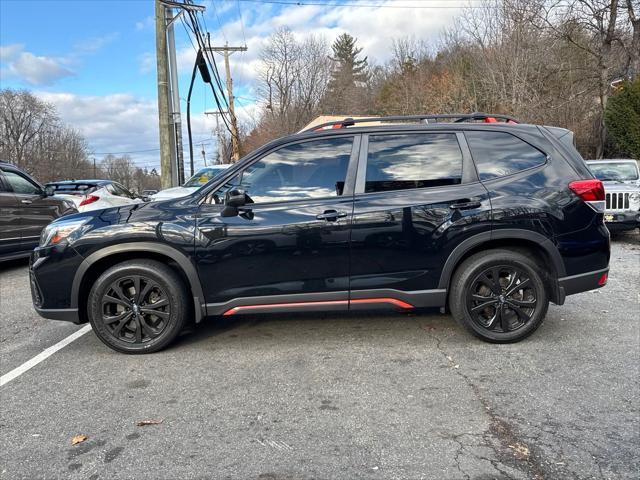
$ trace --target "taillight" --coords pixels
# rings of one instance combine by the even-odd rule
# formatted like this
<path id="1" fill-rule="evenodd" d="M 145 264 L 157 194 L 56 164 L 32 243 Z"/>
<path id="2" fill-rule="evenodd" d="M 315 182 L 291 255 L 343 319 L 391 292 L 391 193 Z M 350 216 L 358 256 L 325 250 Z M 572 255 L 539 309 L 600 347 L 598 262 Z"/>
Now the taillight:
<path id="1" fill-rule="evenodd" d="M 99 200 L 100 198 L 99 196 L 93 195 L 88 195 L 80 202 L 79 206 L 84 206 L 95 202 Z"/>
<path id="2" fill-rule="evenodd" d="M 600 180 L 594 179 L 589 179 L 587 180 L 580 180 L 569 183 L 569 188 L 578 196 L 595 210 L 599 212 L 603 212 L 605 208 L 605 192 L 603 184 Z"/>

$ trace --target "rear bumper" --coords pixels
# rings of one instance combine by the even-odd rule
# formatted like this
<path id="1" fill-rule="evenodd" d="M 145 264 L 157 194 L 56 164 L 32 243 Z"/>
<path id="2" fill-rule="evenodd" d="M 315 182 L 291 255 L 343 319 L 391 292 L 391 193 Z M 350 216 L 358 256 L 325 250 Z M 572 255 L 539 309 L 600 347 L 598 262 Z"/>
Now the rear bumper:
<path id="1" fill-rule="evenodd" d="M 79 313 L 77 308 L 59 309 L 42 309 L 34 306 L 37 313 L 44 318 L 48 319 L 65 321 L 72 322 L 76 324 L 80 323 Z"/>
<path id="2" fill-rule="evenodd" d="M 558 279 L 558 285 L 563 295 L 566 296 L 600 288 L 607 284 L 609 268 L 603 269 L 565 277 Z"/>

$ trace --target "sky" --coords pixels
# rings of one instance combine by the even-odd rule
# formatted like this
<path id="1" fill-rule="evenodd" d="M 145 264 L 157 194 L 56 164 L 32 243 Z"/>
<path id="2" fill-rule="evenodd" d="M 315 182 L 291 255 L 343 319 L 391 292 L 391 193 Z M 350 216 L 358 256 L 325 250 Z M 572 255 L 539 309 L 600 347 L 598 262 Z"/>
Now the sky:
<path id="1" fill-rule="evenodd" d="M 87 140 L 92 156 L 99 160 L 107 153 L 128 153 L 140 167 L 159 167 L 154 10 L 154 0 L 0 0 L 0 88 L 26 89 L 55 106 L 62 121 L 80 131 Z M 460 10 L 454 7 L 462 4 L 462 0 L 308 0 L 323 5 L 290 5 L 290 0 L 268 3 L 263 0 L 196 0 L 196 4 L 205 6 L 204 21 L 214 45 L 247 45 L 248 51 L 231 55 L 231 67 L 237 111 L 239 120 L 250 127 L 260 107 L 255 92 L 260 63 L 260 51 L 268 38 L 278 27 L 287 26 L 300 38 L 310 34 L 321 35 L 330 43 L 344 31 L 354 36 L 370 61 L 380 64 L 389 60 L 392 40 L 408 37 L 434 43 Z M 202 144 L 210 159 L 216 148 L 213 117 L 204 115 L 205 111 L 214 109 L 211 91 L 197 78 L 191 104 L 196 169 L 204 164 L 200 152 Z M 175 31 L 181 105 L 184 120 L 187 92 L 196 52 L 184 26 L 177 22 Z M 189 157 L 185 126 L 184 138 L 185 160 Z M 402 5 L 421 8 L 398 8 Z"/>

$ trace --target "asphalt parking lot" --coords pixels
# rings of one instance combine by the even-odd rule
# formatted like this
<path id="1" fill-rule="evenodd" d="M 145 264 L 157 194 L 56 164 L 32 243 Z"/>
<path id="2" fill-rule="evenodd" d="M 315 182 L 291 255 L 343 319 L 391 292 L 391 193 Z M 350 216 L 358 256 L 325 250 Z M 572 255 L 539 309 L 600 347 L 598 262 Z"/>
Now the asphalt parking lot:
<path id="1" fill-rule="evenodd" d="M 605 289 L 569 297 L 564 307 L 551 306 L 546 322 L 529 340 L 513 345 L 490 345 L 470 337 L 447 316 L 434 312 L 391 314 L 248 316 L 227 325 L 209 321 L 164 352 L 145 356 L 126 356 L 107 349 L 90 331 L 23 374 L 0 387 L 0 479 L 230 478 L 237 479 L 493 479 L 638 478 L 640 437 L 640 239 L 636 233 L 613 241 L 610 280 Z M 25 261 L 0 265 L 0 376 L 7 373 L 80 328 L 74 325 L 41 319 L 32 309 Z M 86 441 L 72 446 L 72 436 L 86 434 Z M 145 419 L 161 423 L 137 427 Z"/>

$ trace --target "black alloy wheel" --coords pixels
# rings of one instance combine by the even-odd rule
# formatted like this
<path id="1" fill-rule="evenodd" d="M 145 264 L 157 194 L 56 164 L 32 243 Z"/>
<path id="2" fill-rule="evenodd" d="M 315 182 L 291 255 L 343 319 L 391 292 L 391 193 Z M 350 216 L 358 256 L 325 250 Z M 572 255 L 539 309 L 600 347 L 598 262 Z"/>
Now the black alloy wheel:
<path id="1" fill-rule="evenodd" d="M 175 339 L 185 324 L 190 311 L 187 292 L 182 279 L 175 271 L 168 266 L 155 260 L 134 260 L 112 266 L 99 276 L 89 294 L 87 309 L 89 320 L 96 335 L 109 347 L 122 353 L 148 353 L 158 351 L 165 347 Z"/>
<path id="2" fill-rule="evenodd" d="M 110 285 L 102 298 L 102 321 L 108 330 L 116 339 L 130 343 L 144 343 L 158 337 L 167 326 L 167 322 L 170 317 L 171 309 L 168 296 L 159 284 L 149 277 L 138 275 L 120 277 Z"/>
<path id="3" fill-rule="evenodd" d="M 480 326 L 489 330 L 505 333 L 517 330 L 530 322 L 534 314 L 537 301 L 537 292 L 534 284 L 522 269 L 507 265 L 499 265 L 488 268 L 475 277 L 467 294 L 467 308 L 474 321 Z"/>
<path id="4" fill-rule="evenodd" d="M 531 253 L 520 249 L 493 249 L 477 253 L 466 259 L 456 270 L 451 281 L 449 293 L 449 305 L 452 315 L 459 323 L 476 336 L 486 341 L 497 343 L 515 342 L 525 338 L 536 330 L 543 322 L 547 311 L 549 302 L 546 284 L 541 273 L 542 269 L 537 263 Z"/>

